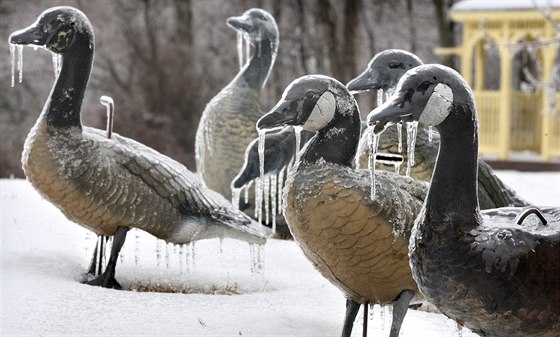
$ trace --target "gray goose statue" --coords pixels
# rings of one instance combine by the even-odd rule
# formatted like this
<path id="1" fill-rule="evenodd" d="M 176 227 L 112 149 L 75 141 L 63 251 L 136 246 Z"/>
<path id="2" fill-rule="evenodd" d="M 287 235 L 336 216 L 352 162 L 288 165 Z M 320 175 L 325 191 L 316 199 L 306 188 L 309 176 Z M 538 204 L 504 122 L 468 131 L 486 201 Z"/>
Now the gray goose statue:
<path id="1" fill-rule="evenodd" d="M 284 215 L 294 238 L 298 243 L 306 256 L 322 275 L 344 292 L 347 298 L 347 307 L 342 336 L 350 336 L 354 320 L 361 303 L 382 304 L 393 303 L 394 313 L 390 337 L 397 337 L 411 299 L 418 294 L 408 263 L 408 240 L 413 221 L 420 209 L 427 190 L 427 183 L 385 171 L 376 171 L 376 195 L 372 200 L 370 190 L 370 172 L 366 170 L 356 170 L 352 166 L 360 135 L 361 123 L 358 108 L 353 97 L 343 84 L 329 77 L 318 75 L 311 75 L 297 79 L 286 89 L 280 102 L 267 114 L 258 121 L 257 128 L 263 130 L 292 125 L 297 125 L 317 134 L 303 147 L 300 160 L 289 173 L 284 192 Z"/>
<path id="2" fill-rule="evenodd" d="M 195 148 L 197 173 L 202 176 L 206 185 L 230 200 L 232 193 L 230 187 L 232 181 L 238 173 L 243 164 L 245 150 L 251 141 L 257 137 L 255 123 L 262 115 L 260 100 L 261 91 L 267 80 L 276 56 L 279 38 L 277 25 L 273 17 L 264 10 L 254 8 L 246 11 L 241 17 L 230 17 L 227 21 L 227 25 L 245 34 L 255 49 L 252 57 L 229 84 L 218 93 L 208 104 L 203 112 L 197 131 Z"/>
<path id="3" fill-rule="evenodd" d="M 373 57 L 364 71 L 357 77 L 348 83 L 347 87 L 351 92 L 356 93 L 371 90 L 382 90 L 389 93 L 393 91 L 398 81 L 408 70 L 423 64 L 421 60 L 414 54 L 400 49 L 388 49 L 377 54 Z M 478 159 L 478 195 L 481 209 L 485 209 L 512 206 L 529 206 L 527 202 L 521 198 L 510 188 L 503 183 L 494 173 L 491 167 L 484 160 Z M 430 139 L 428 128 L 421 123 L 417 130 L 417 135 L 415 147 L 415 165 L 411 167 L 410 176 L 414 178 L 429 182 L 431 178 L 440 142 L 440 138 L 438 132 L 433 132 Z M 403 156 L 405 163 L 408 159 L 407 150 L 408 138 L 403 136 L 402 152 L 398 151 L 398 127 L 394 125 L 387 128 L 379 140 L 378 152 L 398 154 Z M 358 158 L 361 167 L 367 167 L 367 161 L 369 150 L 367 132 L 360 139 Z M 391 170 L 394 168 L 379 163 L 382 169 Z M 404 164 L 400 172 L 404 174 Z"/>
<path id="4" fill-rule="evenodd" d="M 502 208 L 480 211 L 477 193 L 478 121 L 472 91 L 464 80 L 455 70 L 439 65 L 423 65 L 409 71 L 399 82 L 396 93 L 385 103 L 370 113 L 368 123 L 379 133 L 388 125 L 404 121 L 421 121 L 438 129 L 441 138 L 439 152 L 429 191 L 410 238 L 410 264 L 414 278 L 420 290 L 441 312 L 482 336 L 535 337 L 547 337 L 560 336 L 560 208 Z"/>
<path id="5" fill-rule="evenodd" d="M 27 137 L 22 157 L 23 169 L 28 180 L 39 193 L 62 211 L 68 219 L 100 235 L 115 236 L 107 268 L 102 275 L 86 283 L 113 288 L 121 288 L 114 276 L 118 254 L 125 240 L 127 231 L 131 228 L 138 228 L 168 242 L 181 244 L 208 238 L 228 237 L 263 245 L 268 235 L 266 229 L 232 207 L 228 201 L 217 193 L 206 188 L 194 173 L 188 171 L 186 167 L 142 144 L 114 133 L 108 139 L 103 131 L 81 125 L 81 106 L 94 59 L 94 31 L 88 19 L 81 11 L 71 7 L 55 7 L 44 11 L 32 25 L 10 35 L 10 43 L 21 45 L 32 45 L 42 47 L 62 57 L 62 67 L 39 118 Z"/>

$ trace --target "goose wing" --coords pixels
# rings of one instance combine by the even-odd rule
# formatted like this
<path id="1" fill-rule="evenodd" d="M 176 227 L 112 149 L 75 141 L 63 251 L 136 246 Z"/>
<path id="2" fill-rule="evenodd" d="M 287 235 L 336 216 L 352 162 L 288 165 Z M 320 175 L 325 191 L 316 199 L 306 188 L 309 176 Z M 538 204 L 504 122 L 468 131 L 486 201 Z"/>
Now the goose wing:
<path id="1" fill-rule="evenodd" d="M 203 217 L 213 220 L 215 225 L 223 225 L 258 236 L 264 239 L 267 235 L 261 227 L 240 211 L 234 209 L 231 204 L 221 195 L 205 187 L 196 175 L 190 171 L 186 167 L 172 159 L 142 144 L 114 133 L 111 139 L 107 139 L 101 130 L 91 128 L 86 131 L 96 138 L 98 146 L 109 151 L 113 154 L 118 165 L 112 168 L 119 173 L 114 173 L 126 182 L 127 176 L 135 176 L 143 188 L 147 187 L 172 206 L 184 218 L 190 217 L 194 218 Z"/>
<path id="2" fill-rule="evenodd" d="M 361 170 L 354 170 L 323 162 L 320 169 L 306 168 L 293 177 L 288 190 L 291 195 L 286 196 L 290 212 L 287 216 L 291 231 L 302 247 L 305 253 L 321 273 L 354 299 L 384 303 L 394 300 L 403 289 L 416 289 L 408 264 L 408 240 L 413 222 L 420 209 L 427 190 L 427 184 L 386 172 L 376 172 L 376 198 L 371 200 L 369 171 Z"/>
<path id="3" fill-rule="evenodd" d="M 485 264 L 486 271 L 490 272 L 493 268 L 504 271 L 509 264 L 513 275 L 520 257 L 531 254 L 540 244 L 556 248 L 556 263 L 560 263 L 560 207 L 544 207 L 539 210 L 546 220 L 546 224 L 533 212 L 528 212 L 524 220 L 519 217 L 532 208 L 507 207 L 495 209 L 482 212 L 483 218 L 483 224 L 469 233 L 476 239 L 470 244 L 473 251 L 481 254 Z"/>

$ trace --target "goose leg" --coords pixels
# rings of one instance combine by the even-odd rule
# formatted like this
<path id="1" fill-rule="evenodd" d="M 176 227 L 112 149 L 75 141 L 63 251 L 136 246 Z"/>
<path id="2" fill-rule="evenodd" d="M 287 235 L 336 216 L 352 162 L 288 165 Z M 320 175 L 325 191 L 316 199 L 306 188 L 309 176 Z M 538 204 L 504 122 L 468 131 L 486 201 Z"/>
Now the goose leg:
<path id="1" fill-rule="evenodd" d="M 90 281 L 86 282 L 87 284 L 92 285 L 99 286 L 107 288 L 122 289 L 120 285 L 116 280 L 114 276 L 115 272 L 116 264 L 118 260 L 118 256 L 126 238 L 127 231 L 131 228 L 127 227 L 119 226 L 114 236 L 113 243 L 109 260 L 106 268 L 104 272 L 100 275 Z"/>
<path id="2" fill-rule="evenodd" d="M 359 310 L 360 305 L 361 304 L 356 302 L 349 298 L 348 298 L 346 302 L 346 314 L 341 337 L 350 337 L 355 319 Z"/>
<path id="3" fill-rule="evenodd" d="M 401 327 L 404 318 L 407 312 L 410 301 L 414 295 L 414 291 L 410 290 L 404 290 L 393 304 L 393 317 L 392 324 L 389 337 L 398 337 Z"/>
<path id="4" fill-rule="evenodd" d="M 108 236 L 102 235 L 98 235 L 97 242 L 94 249 L 93 254 L 88 271 L 86 274 L 86 278 L 87 276 L 93 277 L 101 274 L 102 265 L 98 265 L 97 261 L 102 259 L 98 258 L 104 255 L 105 248 L 104 244 L 108 241 Z"/>

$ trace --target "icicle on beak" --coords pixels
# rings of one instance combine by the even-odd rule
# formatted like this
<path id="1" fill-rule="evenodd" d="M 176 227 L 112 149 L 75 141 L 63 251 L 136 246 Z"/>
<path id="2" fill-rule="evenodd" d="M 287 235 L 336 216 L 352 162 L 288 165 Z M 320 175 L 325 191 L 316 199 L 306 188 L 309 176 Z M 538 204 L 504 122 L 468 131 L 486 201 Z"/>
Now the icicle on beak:
<path id="1" fill-rule="evenodd" d="M 398 143 L 398 152 L 401 153 L 402 153 L 402 122 L 398 122 L 400 123 L 397 123 L 397 127 Z"/>
<path id="2" fill-rule="evenodd" d="M 411 167 L 415 164 L 414 156 L 416 139 L 417 133 L 418 121 L 415 121 L 406 123 L 407 131 L 407 153 L 408 159 L 407 163 L 406 176 L 410 176 Z"/>
<path id="3" fill-rule="evenodd" d="M 18 82 L 21 83 L 22 83 L 23 73 L 23 45 L 18 45 L 16 46 L 18 59 L 17 65 L 19 74 Z"/>
<path id="4" fill-rule="evenodd" d="M 10 42 L 9 47 L 11 59 L 11 87 L 14 87 L 15 85 L 15 61 L 16 63 L 15 57 L 15 53 L 16 45 L 11 43 Z"/>

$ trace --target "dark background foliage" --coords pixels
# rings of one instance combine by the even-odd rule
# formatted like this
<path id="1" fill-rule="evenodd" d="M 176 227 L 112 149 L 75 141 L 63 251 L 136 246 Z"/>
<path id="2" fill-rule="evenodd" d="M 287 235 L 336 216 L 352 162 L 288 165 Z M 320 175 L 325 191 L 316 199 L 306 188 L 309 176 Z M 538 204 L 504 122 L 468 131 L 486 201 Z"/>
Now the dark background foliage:
<path id="1" fill-rule="evenodd" d="M 0 44 L 1 63 L 0 68 L 0 177 L 22 176 L 20 156 L 26 135 L 39 115 L 54 80 L 51 58 L 47 51 L 24 48 L 23 83 L 10 88 L 11 64 L 7 40 L 10 33 L 31 24 L 42 11 L 52 6 L 67 5 L 79 8 L 90 18 L 96 33 L 96 52 L 94 66 L 82 111 L 83 124 L 105 128 L 105 109 L 99 102 L 100 95 L 110 95 L 115 101 L 114 131 L 142 142 L 172 157 L 194 169 L 194 138 L 200 116 L 207 102 L 233 78 L 239 69 L 236 45 L 236 33 L 225 24 L 227 17 L 240 15 L 249 8 L 260 7 L 270 12 L 276 19 L 279 26 L 280 40 L 278 57 L 263 94 L 264 109 L 272 107 L 286 86 L 294 79 L 305 74 L 318 73 L 332 76 L 345 83 L 361 72 L 374 54 L 388 48 L 400 48 L 415 52 L 427 63 L 438 62 L 453 66 L 453 59 L 443 59 L 433 54 L 433 47 L 454 45 L 457 34 L 446 16 L 454 0 L 240 0 L 36 0 L 32 1 L 2 0 L 0 4 L 0 36 L 4 43 Z M 374 105 L 375 93 L 358 95 L 362 113 L 367 114 Z"/>

